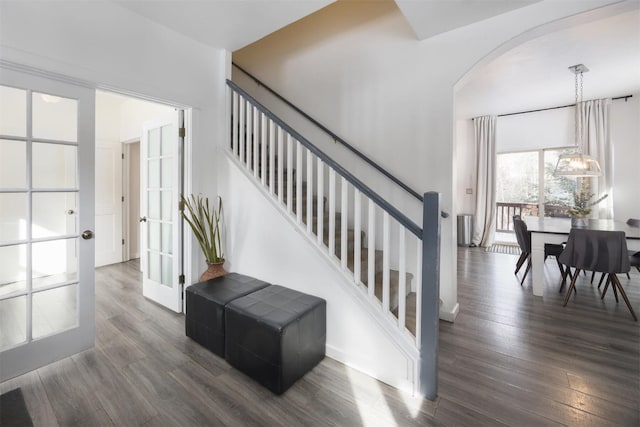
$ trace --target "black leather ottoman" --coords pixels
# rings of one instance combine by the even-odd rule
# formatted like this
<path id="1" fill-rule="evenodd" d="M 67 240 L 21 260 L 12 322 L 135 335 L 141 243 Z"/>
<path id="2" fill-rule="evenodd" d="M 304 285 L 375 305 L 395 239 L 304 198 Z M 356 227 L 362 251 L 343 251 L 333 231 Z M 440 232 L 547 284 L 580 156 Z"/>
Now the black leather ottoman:
<path id="1" fill-rule="evenodd" d="M 230 302 L 226 309 L 226 361 L 275 393 L 280 395 L 324 358 L 326 337 L 326 304 L 325 300 L 277 285 L 273 285 Z"/>
<path id="2" fill-rule="evenodd" d="M 235 299 L 269 286 L 266 282 L 247 276 L 235 273 L 229 273 L 224 276 L 189 286 L 186 290 L 186 306 L 185 327 L 187 336 L 221 357 L 225 356 L 225 318 L 224 313 L 226 305 Z"/>

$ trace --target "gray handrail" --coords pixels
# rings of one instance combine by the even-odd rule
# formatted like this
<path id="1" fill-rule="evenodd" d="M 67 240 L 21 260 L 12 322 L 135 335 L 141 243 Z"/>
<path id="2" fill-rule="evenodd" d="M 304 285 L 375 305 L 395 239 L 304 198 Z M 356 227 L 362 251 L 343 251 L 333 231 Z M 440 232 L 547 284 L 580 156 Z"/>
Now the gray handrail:
<path id="1" fill-rule="evenodd" d="M 232 62 L 233 65 L 277 98 L 283 102 L 334 139 L 334 141 L 338 142 L 344 146 L 382 174 L 406 191 L 422 203 L 424 202 L 423 196 L 411 188 L 406 184 L 356 148 L 315 119 L 302 110 L 294 104 L 282 96 L 270 87 L 236 63 Z M 441 210 L 441 217 L 448 218 L 449 214 Z"/>
<path id="2" fill-rule="evenodd" d="M 353 185 L 360 191 L 377 204 L 381 208 L 387 212 L 396 220 L 420 239 L 422 239 L 422 229 L 414 222 L 396 208 L 367 186 L 339 164 L 323 152 L 290 126 L 232 81 L 227 79 L 227 85 L 247 99 L 259 110 L 277 124 L 318 157 L 325 163 Z"/>

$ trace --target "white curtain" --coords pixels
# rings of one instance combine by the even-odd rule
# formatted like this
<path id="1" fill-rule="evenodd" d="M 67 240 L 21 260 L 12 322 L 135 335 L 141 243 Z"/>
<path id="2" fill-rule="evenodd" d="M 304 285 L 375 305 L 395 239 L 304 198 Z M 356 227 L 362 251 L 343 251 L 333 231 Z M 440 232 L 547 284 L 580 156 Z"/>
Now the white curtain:
<path id="1" fill-rule="evenodd" d="M 594 195 L 593 201 L 607 193 L 607 198 L 592 208 L 593 216 L 597 218 L 608 219 L 613 218 L 613 154 L 610 130 L 610 114 L 611 98 L 591 100 L 578 103 L 578 127 L 578 140 L 583 153 L 587 154 L 598 161 L 603 175 L 590 179 L 591 191 Z"/>
<path id="2" fill-rule="evenodd" d="M 483 116 L 474 118 L 474 129 L 476 152 L 476 182 L 474 224 L 472 243 L 478 246 L 487 247 L 493 243 L 495 230 L 496 200 L 496 128 L 497 116 Z"/>

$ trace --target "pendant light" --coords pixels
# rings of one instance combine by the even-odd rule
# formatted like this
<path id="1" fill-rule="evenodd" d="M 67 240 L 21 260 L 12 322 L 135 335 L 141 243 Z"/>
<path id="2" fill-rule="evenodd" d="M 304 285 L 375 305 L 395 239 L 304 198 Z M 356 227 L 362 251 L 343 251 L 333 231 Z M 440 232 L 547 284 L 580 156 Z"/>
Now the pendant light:
<path id="1" fill-rule="evenodd" d="M 583 73 L 590 71 L 583 63 L 569 67 L 569 69 L 574 75 L 575 85 L 575 89 L 574 140 L 575 152 L 559 156 L 554 173 L 555 176 L 579 177 L 589 177 L 601 175 L 601 170 L 597 161 L 590 156 L 583 153 L 579 143 L 578 128 L 579 119 L 578 103 L 582 102 L 583 90 Z M 580 77 L 580 86 L 578 86 L 578 74 Z"/>

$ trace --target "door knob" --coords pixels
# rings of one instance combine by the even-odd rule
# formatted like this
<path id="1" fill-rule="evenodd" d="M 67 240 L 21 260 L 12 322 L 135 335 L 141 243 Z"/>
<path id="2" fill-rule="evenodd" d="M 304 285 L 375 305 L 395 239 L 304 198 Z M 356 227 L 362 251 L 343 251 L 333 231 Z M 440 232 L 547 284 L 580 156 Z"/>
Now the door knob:
<path id="1" fill-rule="evenodd" d="M 140 217 L 139 222 L 146 222 L 147 220 L 146 216 L 142 216 L 144 217 Z"/>
<path id="2" fill-rule="evenodd" d="M 75 211 L 72 209 L 70 209 L 66 211 L 67 216 L 68 215 L 72 215 L 75 214 Z"/>
<path id="3" fill-rule="evenodd" d="M 84 240 L 88 240 L 92 239 L 94 235 L 92 231 L 90 230 L 85 230 L 81 235 Z"/>

